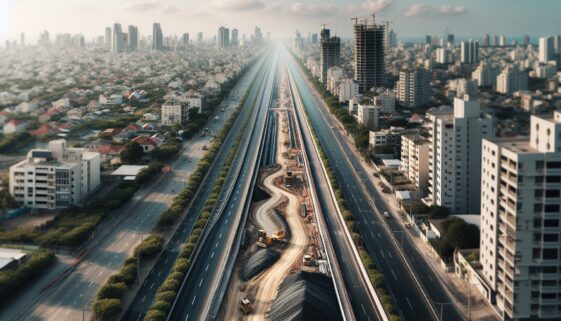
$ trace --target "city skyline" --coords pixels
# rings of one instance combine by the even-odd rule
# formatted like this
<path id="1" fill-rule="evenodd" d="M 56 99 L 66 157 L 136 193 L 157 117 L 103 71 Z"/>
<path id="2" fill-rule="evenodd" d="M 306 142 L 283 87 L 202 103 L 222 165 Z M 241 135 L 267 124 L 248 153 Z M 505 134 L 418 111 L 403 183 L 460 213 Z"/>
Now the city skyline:
<path id="1" fill-rule="evenodd" d="M 252 0 L 216 0 L 204 5 L 190 1 L 142 1 L 83 1 L 78 4 L 65 0 L 48 1 L 28 0 L 24 1 L 1 1 L 0 6 L 0 17 L 3 22 L 0 26 L 0 41 L 19 39 L 21 33 L 25 34 L 29 43 L 34 43 L 42 30 L 48 30 L 51 34 L 64 33 L 81 33 L 89 40 L 103 34 L 104 28 L 117 22 L 123 25 L 138 25 L 140 36 L 151 35 L 152 22 L 160 22 L 168 35 L 181 35 L 185 32 L 195 33 L 200 31 L 208 35 L 216 33 L 216 24 L 230 25 L 239 29 L 241 35 L 250 33 L 257 24 L 277 38 L 288 38 L 297 29 L 304 32 L 320 30 L 320 24 L 327 24 L 333 34 L 346 38 L 352 37 L 352 22 L 349 17 L 364 16 L 366 12 L 377 14 L 379 21 L 389 20 L 400 38 L 422 37 L 425 33 L 441 35 L 445 26 L 449 27 L 451 33 L 466 37 L 481 37 L 484 33 L 503 34 L 509 37 L 525 35 L 537 36 L 560 33 L 561 29 L 553 13 L 549 15 L 542 13 L 561 11 L 561 3 L 553 0 L 544 0 L 538 8 L 523 0 L 510 1 L 500 0 L 490 3 L 480 0 L 472 1 L 467 4 L 454 0 L 443 1 L 435 0 L 421 2 L 409 0 L 333 1 L 321 3 L 308 0 L 291 2 Z M 495 17 L 506 15 L 511 19 L 498 24 Z M 473 18 L 478 18 L 478 24 L 473 24 Z M 539 18 L 540 24 L 531 23 Z M 35 9 L 29 10 L 30 5 Z"/>

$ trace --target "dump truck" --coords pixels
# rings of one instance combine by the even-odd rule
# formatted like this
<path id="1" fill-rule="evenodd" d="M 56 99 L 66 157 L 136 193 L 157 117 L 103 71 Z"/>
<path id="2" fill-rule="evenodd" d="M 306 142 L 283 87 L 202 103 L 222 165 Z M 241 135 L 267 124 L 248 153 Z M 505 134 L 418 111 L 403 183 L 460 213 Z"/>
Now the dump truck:
<path id="1" fill-rule="evenodd" d="M 240 300 L 239 307 L 243 314 L 249 314 L 253 312 L 253 307 L 250 301 L 246 298 L 243 298 Z"/>
<path id="2" fill-rule="evenodd" d="M 286 236 L 284 231 L 282 230 L 279 231 L 271 236 L 272 241 L 279 242 L 283 242 L 285 240 Z"/>

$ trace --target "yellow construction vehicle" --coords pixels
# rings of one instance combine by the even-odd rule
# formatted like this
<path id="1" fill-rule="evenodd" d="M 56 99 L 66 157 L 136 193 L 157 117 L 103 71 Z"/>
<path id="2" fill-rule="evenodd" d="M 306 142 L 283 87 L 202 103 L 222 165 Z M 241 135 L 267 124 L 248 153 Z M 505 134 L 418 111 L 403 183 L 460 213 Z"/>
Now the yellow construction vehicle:
<path id="1" fill-rule="evenodd" d="M 267 232 L 264 230 L 258 230 L 258 235 L 257 246 L 264 248 L 266 248 L 271 245 L 272 241 L 270 237 L 267 237 Z"/>
<path id="2" fill-rule="evenodd" d="M 249 314 L 253 312 L 253 307 L 251 303 L 247 298 L 244 298 L 240 300 L 239 307 L 241 311 L 245 314 Z"/>
<path id="3" fill-rule="evenodd" d="M 283 242 L 285 240 L 286 236 L 284 231 L 282 230 L 279 231 L 271 236 L 272 241 L 279 242 Z"/>

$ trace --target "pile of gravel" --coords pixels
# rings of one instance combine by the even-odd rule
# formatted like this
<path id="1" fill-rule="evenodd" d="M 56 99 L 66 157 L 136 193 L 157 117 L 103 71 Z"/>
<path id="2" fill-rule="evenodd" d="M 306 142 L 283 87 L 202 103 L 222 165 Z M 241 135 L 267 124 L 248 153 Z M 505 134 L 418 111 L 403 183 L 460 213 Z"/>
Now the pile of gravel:
<path id="1" fill-rule="evenodd" d="M 270 249 L 262 249 L 253 254 L 242 267 L 240 270 L 240 277 L 243 281 L 247 281 L 251 279 L 262 271 L 273 265 L 280 257 L 280 252 Z"/>
<path id="2" fill-rule="evenodd" d="M 328 277 L 322 274 L 305 272 L 300 271 L 287 277 L 279 288 L 279 293 L 272 305 L 269 315 L 271 321 L 313 321 L 317 320 L 328 321 L 343 321 L 337 300 L 332 280 Z"/>

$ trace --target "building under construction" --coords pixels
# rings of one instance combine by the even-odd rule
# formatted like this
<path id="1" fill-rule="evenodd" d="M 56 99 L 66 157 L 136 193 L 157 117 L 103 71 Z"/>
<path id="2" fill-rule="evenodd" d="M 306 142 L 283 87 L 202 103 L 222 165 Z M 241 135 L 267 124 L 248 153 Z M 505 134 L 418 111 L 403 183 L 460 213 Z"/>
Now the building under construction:
<path id="1" fill-rule="evenodd" d="M 330 30 L 323 28 L 321 31 L 320 63 L 321 71 L 321 82 L 325 84 L 327 83 L 327 72 L 330 67 L 338 66 L 340 63 L 340 51 L 341 43 L 339 37 L 330 37 Z"/>
<path id="2" fill-rule="evenodd" d="M 359 86 L 359 93 L 364 93 L 368 91 L 373 87 L 383 87 L 385 64 L 384 66 L 385 44 L 385 26 L 376 24 L 373 16 L 372 24 L 365 18 L 355 18 L 354 31 L 354 58 L 355 80 Z"/>

